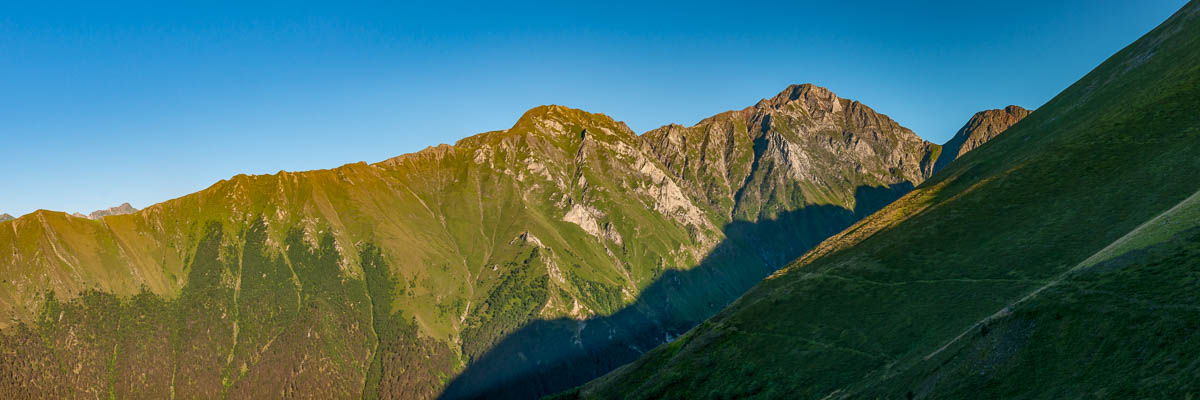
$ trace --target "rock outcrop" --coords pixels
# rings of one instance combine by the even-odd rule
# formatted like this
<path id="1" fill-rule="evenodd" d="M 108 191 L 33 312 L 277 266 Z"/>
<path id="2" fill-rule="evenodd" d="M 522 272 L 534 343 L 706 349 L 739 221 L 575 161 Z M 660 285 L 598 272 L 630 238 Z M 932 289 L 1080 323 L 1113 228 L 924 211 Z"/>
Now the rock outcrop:
<path id="1" fill-rule="evenodd" d="M 127 202 L 117 206 L 102 210 L 97 210 L 90 213 L 87 217 L 91 219 L 99 219 L 105 216 L 118 215 L 131 214 L 138 211 Z"/>
<path id="2" fill-rule="evenodd" d="M 934 169 L 939 170 L 949 163 L 994 138 L 1029 115 L 1033 111 L 1014 105 L 1010 105 L 1002 109 L 994 109 L 982 111 L 975 114 L 969 120 L 948 142 L 943 145 L 942 153 L 937 162 Z"/>

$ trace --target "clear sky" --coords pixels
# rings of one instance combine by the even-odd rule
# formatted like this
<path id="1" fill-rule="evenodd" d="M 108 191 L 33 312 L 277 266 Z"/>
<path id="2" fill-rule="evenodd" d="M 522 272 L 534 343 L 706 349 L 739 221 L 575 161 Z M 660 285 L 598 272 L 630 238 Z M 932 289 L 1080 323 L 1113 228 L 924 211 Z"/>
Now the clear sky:
<path id="1" fill-rule="evenodd" d="M 508 128 L 526 109 L 543 104 L 560 104 L 610 115 L 641 132 L 669 123 L 691 124 L 720 111 L 743 108 L 794 83 L 812 82 L 871 106 L 932 141 L 942 143 L 975 111 L 1007 105 L 1039 106 L 1121 48 L 1156 26 L 1184 4 L 1183 0 L 986 2 L 966 1 L 864 2 L 690 2 L 678 4 L 562 1 L 516 5 L 427 2 L 341 6 L 313 3 L 272 4 L 160 2 L 171 6 L 119 2 L 64 3 L 0 1 L 0 211 L 19 216 L 37 209 L 86 212 L 128 202 L 139 208 L 205 188 L 234 174 L 327 168 L 358 161 L 373 162 L 484 131 Z"/>

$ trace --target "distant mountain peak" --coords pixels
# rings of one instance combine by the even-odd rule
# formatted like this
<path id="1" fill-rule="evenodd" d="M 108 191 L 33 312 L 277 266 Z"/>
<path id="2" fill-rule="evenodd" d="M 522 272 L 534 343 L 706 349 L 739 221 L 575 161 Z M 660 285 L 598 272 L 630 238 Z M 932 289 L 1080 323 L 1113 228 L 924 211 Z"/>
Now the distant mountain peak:
<path id="1" fill-rule="evenodd" d="M 95 220 L 107 216 L 129 214 L 138 211 L 127 202 L 125 202 L 118 206 L 106 209 L 93 211 L 86 216 L 87 218 Z M 75 213 L 79 216 L 82 216 L 82 214 Z"/>
<path id="2" fill-rule="evenodd" d="M 10 221 L 15 219 L 12 215 L 5 213 L 1 214 L 0 215 L 0 222 L 5 222 Z"/>
<path id="3" fill-rule="evenodd" d="M 589 138 L 610 137 L 604 140 L 616 140 L 631 143 L 636 142 L 637 135 L 623 122 L 615 120 L 607 115 L 559 105 L 542 105 L 528 110 L 507 130 L 482 133 L 456 142 L 455 147 L 473 147 L 492 142 L 496 144 L 503 142 L 508 146 L 518 145 L 523 146 L 529 143 L 529 139 L 542 145 L 574 147 L 579 141 Z M 526 138 L 518 140 L 518 136 Z"/>
<path id="4" fill-rule="evenodd" d="M 1022 113 L 1026 116 L 1033 111 L 1016 105 L 1010 105 L 1005 107 L 1004 111 L 1011 114 L 1017 114 Z"/>
<path id="5" fill-rule="evenodd" d="M 757 109 L 772 108 L 777 108 L 788 104 L 799 103 L 805 105 L 807 109 L 817 105 L 833 106 L 834 105 L 840 106 L 842 99 L 829 89 L 810 83 L 794 84 L 789 86 L 772 98 L 760 100 L 753 108 Z"/>
<path id="6" fill-rule="evenodd" d="M 542 105 L 531 109 L 525 112 L 514 125 L 515 128 L 531 123 L 541 121 L 555 121 L 560 123 L 573 122 L 586 122 L 619 123 L 607 115 L 600 113 L 594 113 L 583 110 L 560 105 Z"/>
<path id="7" fill-rule="evenodd" d="M 821 98 L 830 99 L 838 97 L 830 89 L 810 83 L 794 84 L 788 86 L 785 90 L 780 93 L 777 97 L 785 97 L 789 100 L 795 100 L 803 98 Z"/>

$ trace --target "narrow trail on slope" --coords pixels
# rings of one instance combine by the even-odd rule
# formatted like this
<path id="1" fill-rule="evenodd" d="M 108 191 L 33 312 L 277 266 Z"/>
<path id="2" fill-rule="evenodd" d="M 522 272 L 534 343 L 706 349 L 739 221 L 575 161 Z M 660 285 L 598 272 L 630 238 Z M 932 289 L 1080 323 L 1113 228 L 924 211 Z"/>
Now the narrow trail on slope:
<path id="1" fill-rule="evenodd" d="M 1147 228 L 1193 202 L 1200 201 L 1200 190 L 1187 198 L 1160 214 L 1140 225 L 1068 270 L 1060 274 L 1042 286 L 1021 298 L 1009 304 L 993 314 L 973 324 L 957 336 L 934 351 L 923 357 L 923 360 L 929 360 L 970 333 L 978 330 L 979 326 L 1004 317 L 1010 314 L 1013 308 L 1035 297 L 1046 289 L 1058 285 L 1070 276 L 1079 271 L 1087 268 L 1104 260 L 1112 250 L 1122 246 Z"/>
<path id="2" fill-rule="evenodd" d="M 766 331 L 739 331 L 736 333 L 752 335 L 780 337 L 800 341 L 828 349 L 836 350 L 858 355 L 867 358 L 879 360 L 892 361 L 891 358 L 885 355 L 875 354 L 851 348 L 836 345 L 801 336 L 785 333 Z"/>
<path id="3" fill-rule="evenodd" d="M 913 284 L 966 283 L 1041 283 L 1046 281 L 1022 279 L 985 279 L 963 278 L 929 279 L 920 279 L 916 280 L 887 282 L 848 277 L 838 275 L 819 272 L 806 272 L 801 275 L 800 280 L 811 279 L 828 279 L 879 286 L 899 286 Z"/>
<path id="4" fill-rule="evenodd" d="M 1067 278 L 1076 273 L 1092 266 L 1111 257 L 1112 251 L 1121 247 L 1135 238 L 1147 228 L 1157 224 L 1167 222 L 1173 214 L 1186 207 L 1195 207 L 1200 208 L 1200 189 L 1169 209 L 1148 220 L 1066 271 L 1056 276 L 1045 284 L 987 317 L 982 319 L 971 325 L 958 335 L 937 349 L 923 357 L 921 361 L 927 361 L 936 356 L 971 333 L 978 331 L 980 326 L 999 319 L 1008 316 L 1015 307 L 1034 298 L 1046 289 L 1063 283 Z M 860 382 L 855 389 L 841 388 L 832 391 L 824 396 L 821 400 L 839 398 L 852 398 L 855 391 L 861 389 Z M 920 363 L 913 363 L 900 370 L 884 372 L 884 378 L 897 375 L 910 369 Z"/>

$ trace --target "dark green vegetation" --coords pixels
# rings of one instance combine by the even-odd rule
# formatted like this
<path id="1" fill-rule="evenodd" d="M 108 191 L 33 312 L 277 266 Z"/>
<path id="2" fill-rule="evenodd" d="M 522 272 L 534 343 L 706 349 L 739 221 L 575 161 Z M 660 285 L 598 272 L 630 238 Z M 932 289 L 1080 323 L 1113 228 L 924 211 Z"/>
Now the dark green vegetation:
<path id="1" fill-rule="evenodd" d="M 902 198 L 832 238 L 757 285 L 730 306 L 675 341 L 659 347 L 634 362 L 561 397 L 568 398 L 1189 398 L 1200 392 L 1200 342 L 1195 331 L 1200 321 L 1200 213 L 1196 205 L 1200 184 L 1200 11 L 1194 1 L 1147 35 L 1121 51 L 1005 133 L 958 160 Z"/>
<path id="2" fill-rule="evenodd" d="M 404 284 L 394 278 L 380 250 L 369 242 L 363 246 L 360 255 L 368 291 L 372 304 L 373 322 L 372 326 L 378 342 L 367 375 L 363 398 L 427 398 L 436 395 L 446 380 L 458 366 L 459 361 L 445 343 L 419 336 L 416 321 L 392 310 L 392 306 L 403 293 Z"/>
<path id="3" fill-rule="evenodd" d="M 1060 281 L 1046 287 L 1033 298 L 1014 305 L 1003 314 L 980 323 L 941 352 L 908 370 L 862 389 L 874 397 L 896 397 L 896 393 L 907 390 L 922 396 L 1011 398 L 1016 397 L 1071 398 L 1185 398 L 1200 391 L 1200 339 L 1196 332 L 1200 299 L 1200 195 L 1193 195 L 1187 203 L 1149 222 L 1104 251 L 1082 263 Z"/>
<path id="4" fill-rule="evenodd" d="M 528 252 L 527 258 L 518 264 L 514 263 L 506 266 L 507 273 L 502 277 L 500 282 L 470 316 L 471 322 L 463 333 L 465 347 L 462 351 L 472 359 L 480 357 L 502 338 L 519 328 L 523 323 L 536 317 L 538 310 L 548 300 L 548 276 L 536 274 L 529 262 L 537 257 L 539 248 L 532 248 Z M 589 286 L 576 286 L 588 293 L 592 293 Z"/>
<path id="5" fill-rule="evenodd" d="M 19 324 L 2 337 L 4 391 L 19 398 L 40 397 L 68 398 L 76 397 L 160 398 L 168 395 L 184 398 L 259 397 L 301 392 L 318 397 L 346 397 L 360 392 L 363 372 L 373 349 L 362 329 L 370 327 L 370 306 L 363 281 L 337 279 L 339 254 L 328 235 L 320 239 L 315 247 L 307 244 L 298 233 L 289 235 L 287 256 L 296 274 L 279 256 L 266 253 L 265 226 L 259 222 L 242 232 L 242 249 L 223 246 L 220 224 L 208 224 L 189 257 L 188 282 L 177 299 L 165 300 L 147 291 L 126 299 L 94 290 L 63 303 L 50 291 L 34 325 Z M 417 341 L 415 329 L 395 333 L 393 340 Z M 437 387 L 427 381 L 422 389 L 428 391 Z M 368 244 L 363 253 L 370 256 Z"/>

